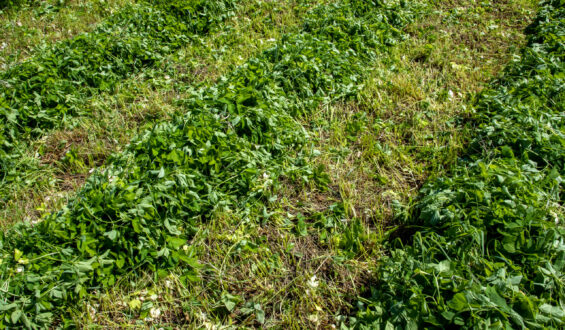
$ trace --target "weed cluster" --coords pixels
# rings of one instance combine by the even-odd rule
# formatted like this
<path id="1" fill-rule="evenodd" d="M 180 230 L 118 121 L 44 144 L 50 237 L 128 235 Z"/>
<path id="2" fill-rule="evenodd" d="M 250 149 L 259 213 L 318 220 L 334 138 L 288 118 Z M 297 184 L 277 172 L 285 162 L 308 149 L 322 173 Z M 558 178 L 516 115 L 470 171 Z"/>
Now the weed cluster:
<path id="1" fill-rule="evenodd" d="M 565 94 L 563 89 L 565 44 L 565 4 L 561 1 L 544 1 L 535 22 L 527 28 L 528 42 L 520 57 L 512 62 L 498 79 L 478 98 L 473 124 L 476 135 L 451 175 L 430 180 L 420 192 L 420 201 L 400 216 L 402 223 L 389 241 L 390 255 L 375 269 L 379 280 L 372 288 L 369 299 L 360 302 L 364 307 L 355 320 L 360 327 L 443 327 L 455 325 L 467 328 L 498 327 L 502 328 L 521 327 L 533 328 L 562 327 L 565 321 L 565 230 L 563 223 L 562 197 L 565 156 L 564 114 Z"/>
<path id="2" fill-rule="evenodd" d="M 300 33 L 286 35 L 274 46 L 221 80 L 216 86 L 199 90 L 180 102 L 185 113 L 154 127 L 134 139 L 125 151 L 109 160 L 107 168 L 92 175 L 77 196 L 68 206 L 35 225 L 21 224 L 3 235 L 0 248 L 3 290 L 0 294 L 3 325 L 35 326 L 52 324 L 55 310 L 64 317 L 65 308 L 88 295 L 91 290 L 112 287 L 119 277 L 134 272 L 150 270 L 159 276 L 166 276 L 170 270 L 181 266 L 183 282 L 198 278 L 199 265 L 190 241 L 201 223 L 217 213 L 259 214 L 277 188 L 280 178 L 324 184 L 328 178 L 308 164 L 309 152 L 302 148 L 308 141 L 309 135 L 296 120 L 297 116 L 313 112 L 321 105 L 356 96 L 367 73 L 364 66 L 375 58 L 378 50 L 393 44 L 403 36 L 398 28 L 413 19 L 413 7 L 404 3 L 386 5 L 363 1 L 350 0 L 337 4 L 318 7 L 308 16 Z"/>
<path id="3" fill-rule="evenodd" d="M 26 165 L 14 161 L 21 157 L 22 141 L 39 135 L 50 129 L 69 125 L 72 118 L 84 114 L 85 103 L 88 98 L 101 92 L 112 90 L 120 81 L 137 73 L 142 69 L 162 61 L 165 56 L 189 42 L 194 35 L 205 34 L 230 14 L 235 6 L 233 1 L 167 1 L 156 0 L 136 5 L 126 6 L 118 13 L 110 17 L 95 30 L 61 42 L 39 55 L 11 68 L 0 75 L 0 174 L 3 186 L 23 179 L 27 171 Z"/>

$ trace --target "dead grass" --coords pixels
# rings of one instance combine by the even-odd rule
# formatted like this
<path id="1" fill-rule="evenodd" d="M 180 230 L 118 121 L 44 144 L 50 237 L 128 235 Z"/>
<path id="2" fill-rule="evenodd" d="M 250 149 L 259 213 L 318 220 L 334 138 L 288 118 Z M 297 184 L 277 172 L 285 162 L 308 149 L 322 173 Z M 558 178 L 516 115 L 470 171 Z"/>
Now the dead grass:
<path id="1" fill-rule="evenodd" d="M 199 272 L 200 281 L 192 283 L 181 283 L 177 273 L 155 282 L 148 276 L 136 281 L 136 288 L 145 288 L 141 291 L 134 288 L 117 290 L 99 296 L 100 300 L 89 304 L 97 307 L 94 319 L 80 321 L 103 327 L 133 325 L 144 319 L 147 325 L 199 328 L 233 324 L 246 327 L 307 328 L 332 328 L 338 326 L 337 316 L 346 313 L 351 307 L 344 301 L 354 301 L 371 279 L 370 267 L 374 267 L 373 262 L 361 262 L 354 259 L 346 260 L 335 254 L 335 247 L 320 242 L 315 235 L 300 236 L 276 222 L 263 226 L 236 221 L 232 217 L 221 216 L 215 219 L 196 235 L 189 245 L 196 247 L 199 260 L 203 267 Z M 159 318 L 147 319 L 142 310 L 130 308 L 128 302 L 142 297 L 146 300 L 152 295 L 156 296 L 154 306 L 162 312 Z M 245 311 L 249 305 L 259 307 L 267 317 L 263 320 L 254 312 Z M 225 300 L 226 295 L 232 295 L 236 303 L 232 310 L 226 309 Z M 80 317 L 88 317 L 88 307 L 80 311 Z"/>

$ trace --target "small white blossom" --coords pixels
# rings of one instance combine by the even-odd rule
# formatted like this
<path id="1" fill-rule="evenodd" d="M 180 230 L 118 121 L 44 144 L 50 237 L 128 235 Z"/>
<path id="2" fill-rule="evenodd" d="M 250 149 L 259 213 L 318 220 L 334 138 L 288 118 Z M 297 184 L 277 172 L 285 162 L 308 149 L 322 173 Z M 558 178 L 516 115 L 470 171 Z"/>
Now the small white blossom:
<path id="1" fill-rule="evenodd" d="M 24 267 L 23 266 L 19 266 L 16 268 L 16 272 L 18 273 L 22 273 L 24 271 Z"/>
<path id="2" fill-rule="evenodd" d="M 313 275 L 306 284 L 312 288 L 317 288 L 319 286 L 319 282 L 316 275 Z"/>
<path id="3" fill-rule="evenodd" d="M 559 218 L 557 214 L 553 211 L 551 211 L 549 212 L 552 217 L 553 217 L 556 224 L 560 223 L 559 222 Z"/>
<path id="4" fill-rule="evenodd" d="M 89 314 L 91 319 L 94 319 L 96 315 L 97 311 L 96 310 L 92 305 L 89 304 L 87 305 Z"/>
<path id="5" fill-rule="evenodd" d="M 150 312 L 151 317 L 156 319 L 157 318 L 161 315 L 161 310 L 158 308 L 152 308 L 151 307 Z"/>

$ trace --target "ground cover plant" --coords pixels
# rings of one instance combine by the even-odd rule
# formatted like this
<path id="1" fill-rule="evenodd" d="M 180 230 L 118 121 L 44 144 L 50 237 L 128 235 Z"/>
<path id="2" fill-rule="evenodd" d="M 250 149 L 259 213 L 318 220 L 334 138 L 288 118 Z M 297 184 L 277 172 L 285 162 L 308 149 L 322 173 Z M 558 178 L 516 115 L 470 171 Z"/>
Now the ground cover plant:
<path id="1" fill-rule="evenodd" d="M 145 260 L 155 261 L 156 266 L 142 264 L 131 271 L 127 257 L 121 269 L 94 261 L 95 270 L 111 281 L 96 285 L 92 277 L 60 272 L 60 279 L 81 278 L 66 288 L 82 285 L 82 293 L 68 292 L 66 298 L 41 296 L 42 306 L 50 301 L 56 324 L 98 327 L 152 326 L 309 328 L 407 326 L 402 320 L 382 318 L 390 296 L 378 291 L 395 247 L 410 246 L 410 237 L 420 228 L 407 226 L 386 234 L 393 212 L 407 223 L 416 222 L 417 211 L 399 208 L 399 201 L 409 203 L 426 178 L 446 177 L 461 165 L 456 159 L 477 131 L 473 128 L 489 121 L 469 111 L 473 96 L 514 53 L 513 45 L 523 45 L 522 32 L 534 8 L 527 0 L 496 3 L 462 0 L 422 5 L 415 10 L 421 16 L 412 23 L 410 10 L 385 15 L 390 19 L 406 18 L 391 41 L 410 36 L 407 42 L 391 47 L 376 43 L 378 55 L 355 60 L 356 55 L 341 51 L 340 69 L 354 63 L 352 71 L 359 75 L 346 98 L 327 92 L 313 97 L 296 93 L 275 97 L 279 102 L 261 99 L 278 91 L 248 92 L 262 102 L 257 107 L 265 118 L 271 118 L 273 109 L 278 112 L 270 127 L 245 130 L 229 121 L 237 115 L 254 123 L 263 122 L 248 105 L 232 100 L 238 110 L 221 110 L 217 102 L 218 90 L 231 76 L 217 80 L 231 65 L 242 63 L 254 52 L 239 47 L 266 49 L 259 41 L 274 45 L 268 38 L 281 39 L 275 46 L 294 54 L 279 33 L 249 34 L 265 39 L 232 43 L 230 39 L 248 28 L 233 33 L 229 25 L 175 54 L 168 55 L 162 62 L 116 85 L 119 92 L 100 93 L 89 99 L 89 107 L 102 115 L 78 117 L 76 129 L 58 128 L 32 143 L 43 148 L 24 151 L 31 157 L 52 157 L 50 149 L 61 148 L 63 158 L 54 165 L 65 175 L 89 173 L 89 169 L 104 163 L 90 159 L 88 148 L 98 142 L 81 131 L 90 129 L 114 139 L 128 143 L 134 127 L 151 127 L 153 119 L 159 122 L 152 138 L 147 130 L 132 141 L 147 148 L 145 152 L 128 145 L 125 151 L 106 160 L 111 172 L 102 167 L 90 178 L 109 185 L 93 187 L 89 181 L 76 198 L 69 189 L 70 204 L 62 208 L 63 199 L 51 205 L 71 228 L 82 221 L 72 216 L 85 214 L 96 204 L 93 215 L 86 215 L 85 229 L 70 230 L 69 253 L 62 262 L 83 260 L 93 246 L 113 246 L 123 256 L 141 252 L 125 238 L 143 237 L 141 250 L 151 251 Z M 197 137 L 210 142 L 213 152 L 233 162 L 210 174 L 204 169 L 215 169 L 215 164 L 186 164 L 198 148 L 181 136 L 183 128 L 206 131 Z M 61 260 L 38 261 L 18 247 L 19 262 L 10 261 L 16 277 L 33 272 L 32 265 L 61 265 Z M 155 206 L 143 206 L 146 223 L 158 234 L 136 233 L 128 220 L 142 213 L 134 206 L 144 204 L 151 193 Z M 178 218 L 191 226 L 176 226 L 186 241 L 178 249 L 166 242 L 171 221 Z M 162 155 L 190 144 L 193 154 L 174 165 Z M 109 121 L 115 112 L 125 127 L 98 131 L 95 120 Z M 162 166 L 143 160 L 160 137 L 163 149 L 155 158 Z M 194 187 L 178 189 L 177 174 L 193 173 Z M 409 323 L 423 326 L 430 319 L 407 308 L 405 315 L 414 316 Z M 129 201 L 121 187 L 137 187 L 142 201 Z M 290 136 L 297 137 L 295 145 L 284 143 L 262 147 L 263 143 Z M 299 31 L 292 28 L 291 38 L 304 34 L 317 14 L 313 13 Z M 239 184 L 247 178 L 238 171 L 220 173 L 222 169 L 245 168 L 250 167 L 249 183 Z M 252 31 L 271 25 L 274 21 L 250 19 Z M 16 203 L 29 204 L 16 194 L 12 205 L 1 213 L 12 217 Z M 3 316 L 7 323 L 20 316 L 12 304 Z M 279 87 L 285 82 L 262 72 L 259 77 Z M 443 326 L 469 319 L 463 312 L 461 318 L 439 319 Z M 192 89 L 200 74 L 211 89 Z M 370 22 L 350 13 L 344 15 L 349 22 Z M 112 109 L 115 104 L 131 113 L 131 120 Z M 39 225 L 34 214 L 20 230 Z M 107 241 L 101 242 L 93 232 L 105 230 Z M 303 65 L 312 54 L 289 57 L 287 63 L 297 56 Z M 15 259 L 16 251 L 5 249 L 6 260 Z M 186 199 L 187 191 L 196 193 L 202 200 Z M 268 51 L 245 65 L 267 59 Z M 89 191 L 102 197 L 101 203 L 94 203 Z M 334 77 L 323 72 L 321 81 L 330 82 Z M 402 277 L 397 273 L 392 273 L 391 286 Z M 339 78 L 334 91 L 345 91 Z M 190 259 L 175 261 L 174 252 Z M 243 87 L 226 87 L 238 95 Z M 216 141 L 228 141 L 227 146 L 214 147 Z M 53 193 L 36 191 L 47 200 Z M 268 13 L 270 3 L 257 5 Z M 22 221 L 15 216 L 3 225 Z M 170 225 L 156 219 L 147 220 L 157 214 Z M 223 138 L 213 134 L 219 130 L 228 136 Z M 153 169 L 155 178 L 141 171 Z M 209 188 L 204 185 L 228 178 Z M 56 246 L 47 246 L 44 251 L 56 251 Z M 207 70 L 216 63 L 223 69 Z M 471 116 L 475 125 L 464 125 Z M 195 216 L 190 220 L 178 210 Z M 396 293 L 395 299 L 411 300 Z M 402 293 L 406 292 L 417 287 L 405 286 Z M 117 161 L 126 153 L 130 160 Z M 51 322 L 47 313 L 40 321 Z M 76 305 L 76 295 L 85 297 Z M 106 155 L 122 147 L 103 151 Z M 167 265 L 170 258 L 179 265 Z M 127 214 L 116 220 L 115 213 Z M 57 252 L 44 258 L 62 256 Z M 394 304 L 393 312 L 404 305 Z M 58 216 L 48 214 L 48 222 Z M 24 315 L 38 316 L 33 310 Z M 205 106 L 194 104 L 200 98 Z M 204 114 L 211 109 L 215 117 Z M 83 186 L 80 177 L 75 186 Z M 108 196 L 118 196 L 115 203 Z"/>
<path id="2" fill-rule="evenodd" d="M 226 1 L 210 2 L 169 2 L 153 1 L 125 7 L 110 17 L 94 31 L 63 41 L 44 51 L 39 55 L 12 67 L 2 74 L 0 89 L 0 142 L 2 146 L 0 157 L 0 169 L 3 185 L 11 184 L 25 176 L 26 168 L 17 166 L 15 160 L 21 157 L 21 141 L 41 134 L 46 130 L 67 125 L 72 117 L 83 114 L 85 101 L 94 94 L 114 89 L 117 83 L 146 67 L 154 65 L 176 49 L 189 42 L 194 35 L 204 34 L 230 14 L 235 4 Z"/>
<path id="3" fill-rule="evenodd" d="M 176 100 L 183 97 L 199 84 L 213 84 L 221 76 L 272 45 L 284 32 L 297 32 L 301 20 L 306 12 L 320 1 L 299 2 L 293 1 L 275 2 L 248 1 L 237 6 L 232 16 L 211 32 L 204 35 L 194 37 L 192 41 L 164 58 L 159 64 L 144 69 L 131 77 L 117 83 L 114 90 L 94 94 L 86 100 L 83 111 L 89 115 L 72 118 L 74 124 L 47 131 L 38 138 L 32 139 L 19 150 L 21 157 L 14 161 L 12 171 L 21 173 L 11 183 L 2 185 L 4 199 L 0 200 L 0 226 L 5 228 L 22 221 L 36 221 L 51 210 L 59 209 L 73 193 L 82 185 L 92 169 L 103 165 L 108 156 L 123 149 L 137 133 L 182 109 L 176 105 Z"/>
<path id="4" fill-rule="evenodd" d="M 109 89 L 118 81 L 146 66 L 151 65 L 183 43 L 189 42 L 191 33 L 206 33 L 215 24 L 223 19 L 233 4 L 227 2 L 205 3 L 163 2 L 155 1 L 155 6 L 135 6 L 126 8 L 119 13 L 112 16 L 96 30 L 56 45 L 42 54 L 10 69 L 2 74 L 2 127 L 4 148 L 9 148 L 10 143 L 28 133 L 55 126 L 65 122 L 65 118 L 80 112 L 77 102 L 81 95 Z"/>
<path id="5" fill-rule="evenodd" d="M 561 328 L 565 319 L 564 273 L 565 257 L 562 201 L 563 149 L 563 100 L 565 7 L 562 1 L 546 1 L 541 4 L 541 9 L 533 24 L 527 28 L 528 41 L 519 58 L 513 61 L 493 84 L 479 96 L 471 123 L 475 136 L 451 175 L 432 179 L 421 189 L 419 202 L 398 216 L 403 220 L 398 229 L 390 233 L 389 243 L 390 253 L 376 269 L 378 280 L 372 287 L 368 298 L 362 300 L 366 307 L 358 315 L 358 328 L 411 327 L 442 327 L 453 325 L 464 327 L 494 327 Z"/>
<path id="6" fill-rule="evenodd" d="M 306 152 L 300 157 L 289 158 L 287 152 L 305 144 L 308 136 L 293 117 L 312 111 L 322 103 L 354 96 L 357 91 L 356 83 L 364 76 L 363 64 L 374 59 L 376 49 L 393 44 L 402 35 L 396 26 L 402 26 L 414 16 L 405 3 L 389 7 L 358 1 L 349 1 L 342 4 L 320 7 L 306 20 L 302 33 L 287 35 L 275 46 L 222 80 L 217 86 L 199 91 L 182 102 L 186 113 L 156 126 L 133 141 L 125 152 L 117 155 L 110 161 L 106 170 L 93 175 L 69 206 L 33 226 L 19 225 L 3 237 L 3 278 L 8 287 L 2 308 L 6 324 L 42 325 L 53 321 L 53 311 L 63 312 L 66 305 L 85 297 L 91 289 L 113 286 L 117 277 L 141 269 L 150 269 L 163 277 L 172 266 L 184 265 L 183 281 L 189 281 L 197 275 L 198 264 L 188 241 L 200 224 L 216 212 L 249 212 L 255 208 L 263 209 L 261 201 L 269 198 L 273 184 L 282 176 L 325 184 L 325 176 L 305 163 Z"/>
<path id="7" fill-rule="evenodd" d="M 136 1 L 120 0 L 97 1 L 83 0 L 75 0 L 62 2 L 58 0 L 39 1 L 39 6 L 26 6 L 21 8 L 0 10 L 0 34 L 2 38 L 0 45 L 0 69 L 4 70 L 13 65 L 17 64 L 51 46 L 54 42 L 71 38 L 81 33 L 93 31 L 99 23 L 119 10 L 127 4 L 134 4 Z"/>
<path id="8" fill-rule="evenodd" d="M 30 3 L 32 1 L 20 0 L 4 0 L 0 1 L 0 9 L 3 9 L 13 7 L 17 7 L 26 4 Z"/>

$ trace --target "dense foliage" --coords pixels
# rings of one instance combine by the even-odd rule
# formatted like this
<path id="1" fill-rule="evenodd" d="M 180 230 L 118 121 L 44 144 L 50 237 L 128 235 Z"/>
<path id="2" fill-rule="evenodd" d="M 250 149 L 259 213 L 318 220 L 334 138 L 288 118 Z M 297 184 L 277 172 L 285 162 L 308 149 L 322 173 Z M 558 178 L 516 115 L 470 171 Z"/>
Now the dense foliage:
<path id="1" fill-rule="evenodd" d="M 184 113 L 145 132 L 132 141 L 126 151 L 113 157 L 105 170 L 92 174 L 84 187 L 67 207 L 35 225 L 21 225 L 4 234 L 0 244 L 1 271 L 0 320 L 2 325 L 46 326 L 52 323 L 55 315 L 65 315 L 64 310 L 94 290 L 111 287 L 124 274 L 146 270 L 162 275 L 174 266 L 182 266 L 185 281 L 193 280 L 198 274 L 197 259 L 189 240 L 201 223 L 218 212 L 248 214 L 262 210 L 281 177 L 299 180 L 312 180 L 322 184 L 326 179 L 319 170 L 308 165 L 307 133 L 297 122 L 295 117 L 318 109 L 320 105 L 356 95 L 367 72 L 365 67 L 376 55 L 378 50 L 395 43 L 401 36 L 398 28 L 412 19 L 412 12 L 405 3 L 386 6 L 365 1 L 350 0 L 339 4 L 318 7 L 309 14 L 300 33 L 287 35 L 274 46 L 221 80 L 216 86 L 197 91 L 180 103 Z M 89 76 L 95 86 L 107 86 L 94 76 Z M 38 117 L 29 116 L 35 124 Z M 170 41 L 175 37 L 169 36 L 163 40 Z"/>
<path id="2" fill-rule="evenodd" d="M 28 0 L 0 0 L 0 10 L 2 10 L 10 8 L 17 8 L 23 5 L 32 2 Z"/>
<path id="3" fill-rule="evenodd" d="M 476 105 L 475 136 L 467 154 L 458 164 L 451 176 L 430 180 L 421 191 L 421 198 L 412 211 L 407 214 L 394 239 L 389 242 L 391 251 L 377 270 L 378 280 L 357 319 L 360 328 L 410 328 L 460 326 L 466 328 L 485 327 L 508 328 L 563 328 L 565 324 L 565 231 L 562 205 L 563 177 L 565 173 L 565 89 L 565 2 L 557 0 L 543 2 L 535 22 L 527 29 L 528 42 L 520 57 L 509 65 L 500 79 L 481 95 Z"/>
<path id="4" fill-rule="evenodd" d="M 0 73 L 0 176 L 2 184 L 10 184 L 25 175 L 25 169 L 15 166 L 15 160 L 21 156 L 16 145 L 30 136 L 37 136 L 46 130 L 67 125 L 72 117 L 85 114 L 85 102 L 91 96 L 106 91 L 112 91 L 115 85 L 146 67 L 154 65 L 163 60 L 165 56 L 191 41 L 192 36 L 204 34 L 233 12 L 235 2 L 227 0 L 208 1 L 182 0 L 173 1 L 149 0 L 139 4 L 127 6 L 109 18 L 93 31 L 59 43 L 28 60 L 12 67 L 5 72 Z"/>

